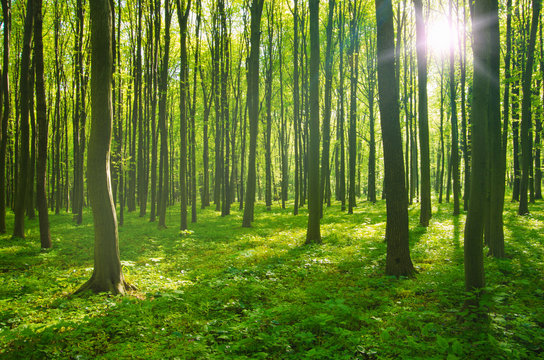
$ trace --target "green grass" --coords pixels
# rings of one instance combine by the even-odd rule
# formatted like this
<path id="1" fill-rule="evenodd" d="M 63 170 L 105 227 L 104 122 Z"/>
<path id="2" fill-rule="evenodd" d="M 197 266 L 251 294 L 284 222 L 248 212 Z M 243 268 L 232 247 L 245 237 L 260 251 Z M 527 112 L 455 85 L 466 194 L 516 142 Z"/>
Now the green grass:
<path id="1" fill-rule="evenodd" d="M 431 224 L 427 230 L 417 226 L 418 205 L 410 207 L 412 259 L 419 273 L 414 279 L 397 279 L 384 276 L 385 258 L 385 203 L 360 203 L 352 216 L 340 212 L 338 204 L 326 210 L 322 225 L 323 245 L 303 246 L 307 217 L 305 211 L 295 217 L 290 209 L 267 212 L 258 205 L 253 229 L 241 228 L 242 214 L 237 211 L 225 218 L 212 210 L 199 210 L 197 224 L 190 224 L 190 232 L 179 235 L 179 208 L 168 209 L 167 229 L 159 231 L 155 224 L 129 213 L 119 231 L 121 256 L 125 277 L 139 289 L 126 297 L 105 295 L 69 297 L 92 273 L 93 231 L 90 213 L 85 213 L 83 225 L 74 225 L 71 214 L 50 215 L 53 250 L 40 252 L 37 221 L 27 221 L 27 239 L 11 240 L 9 235 L 0 236 L 0 357 L 10 359 L 72 358 L 79 359 L 251 358 L 338 359 L 496 359 L 543 358 L 544 344 L 544 210 L 541 204 L 533 206 L 531 216 L 517 217 L 514 204 L 507 203 L 505 213 L 506 248 L 509 258 L 504 260 L 485 258 L 487 288 L 482 303 L 489 314 L 488 321 L 483 321 L 464 309 L 463 234 L 465 214 L 453 219 L 450 204 L 435 205 Z M 6 221 L 13 223 L 11 213 Z"/>

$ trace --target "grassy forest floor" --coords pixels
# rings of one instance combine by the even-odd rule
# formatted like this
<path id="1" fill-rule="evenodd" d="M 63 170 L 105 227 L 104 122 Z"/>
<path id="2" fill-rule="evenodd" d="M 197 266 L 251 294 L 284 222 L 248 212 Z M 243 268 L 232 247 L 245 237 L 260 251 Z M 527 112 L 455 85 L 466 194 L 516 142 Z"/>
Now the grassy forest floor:
<path id="1" fill-rule="evenodd" d="M 481 303 L 490 315 L 485 322 L 464 309 L 463 234 L 465 214 L 453 219 L 450 204 L 435 205 L 430 227 L 426 230 L 418 226 L 418 205 L 410 206 L 410 230 L 412 259 L 419 273 L 414 279 L 397 279 L 384 276 L 386 246 L 383 240 L 385 225 L 385 202 L 372 205 L 361 201 L 352 216 L 340 212 L 338 204 L 326 210 L 322 225 L 323 245 L 303 247 L 307 218 L 305 210 L 295 218 L 290 209 L 265 212 L 263 206 L 258 205 L 253 229 L 241 228 L 241 212 L 222 218 L 213 210 L 199 210 L 197 224 L 190 224 L 191 231 L 179 234 L 179 208 L 169 208 L 166 230 L 159 231 L 156 224 L 131 213 L 119 231 L 121 256 L 125 277 L 139 289 L 125 297 L 102 294 L 94 296 L 70 297 L 72 293 L 90 277 L 92 271 L 93 237 L 92 216 L 86 212 L 82 226 L 74 225 L 71 214 L 51 215 L 53 250 L 40 252 L 37 220 L 27 222 L 26 240 L 11 240 L 9 235 L 0 236 L 0 358 L 12 359 L 70 358 L 79 359 L 109 358 L 114 359 L 224 358 L 366 359 L 432 358 L 439 359 L 497 359 L 544 358 L 544 205 L 532 205 L 532 216 L 516 217 L 515 205 L 507 202 L 505 213 L 506 248 L 509 258 L 504 260 L 485 258 L 487 290 Z M 11 213 L 6 221 L 13 224 Z"/>

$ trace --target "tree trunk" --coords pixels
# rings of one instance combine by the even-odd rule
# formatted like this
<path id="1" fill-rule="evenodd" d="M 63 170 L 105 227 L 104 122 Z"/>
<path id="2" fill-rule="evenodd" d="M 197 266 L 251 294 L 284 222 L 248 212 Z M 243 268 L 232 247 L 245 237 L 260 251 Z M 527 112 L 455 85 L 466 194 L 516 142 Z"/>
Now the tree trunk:
<path id="1" fill-rule="evenodd" d="M 81 292 L 89 289 L 96 293 L 106 291 L 116 294 L 123 294 L 133 287 L 126 282 L 123 276 L 119 253 L 116 213 L 112 197 L 110 175 L 110 150 L 112 127 L 112 111 L 111 88 L 112 75 L 111 30 L 111 10 L 108 0 L 93 0 L 91 4 L 91 92 L 92 120 L 88 154 L 88 182 L 89 198 L 93 214 L 95 234 L 94 263 L 94 269 L 90 280 L 76 292 Z"/>
<path id="2" fill-rule="evenodd" d="M 488 225 L 486 229 L 485 240 L 489 247 L 489 253 L 495 257 L 501 258 L 504 257 L 504 243 L 503 216 L 505 185 L 506 160 L 503 151 L 502 145 L 500 113 L 500 35 L 498 11 L 498 2 L 495 1 L 490 4 L 490 11 L 487 17 L 488 21 L 488 39 L 487 52 L 488 60 L 486 69 L 489 82 L 488 124 L 489 138 L 488 145 L 489 167 L 488 173 L 489 177 L 490 198 L 487 219 Z"/>
<path id="3" fill-rule="evenodd" d="M 169 1 L 165 1 L 164 11 L 165 15 L 164 46 L 164 51 L 161 69 L 159 88 L 159 117 L 158 124 L 161 143 L 160 148 L 159 175 L 159 194 L 158 213 L 159 217 L 158 228 L 166 228 L 166 210 L 169 192 L 168 149 L 167 111 L 166 106 L 168 86 L 168 72 L 170 40 L 170 33 L 171 13 Z"/>
<path id="4" fill-rule="evenodd" d="M 272 116 L 271 112 L 272 93 L 273 55 L 272 51 L 273 45 L 273 24 L 274 20 L 272 7 L 267 5 L 267 24 L 268 34 L 267 61 L 265 82 L 266 114 L 266 128 L 264 144 L 265 156 L 265 203 L 267 211 L 271 211 L 272 199 L 272 189 L 271 160 L 272 162 L 271 146 Z"/>
<path id="5" fill-rule="evenodd" d="M 539 20 L 539 16 L 541 7 L 541 0 L 533 0 L 532 5 L 533 9 L 529 42 L 526 55 L 527 60 L 522 80 L 522 91 L 523 95 L 522 102 L 521 141 L 522 153 L 522 174 L 520 186 L 520 199 L 518 211 L 519 215 L 529 214 L 527 194 L 529 182 L 529 173 L 532 160 L 532 143 L 530 135 L 532 126 L 531 119 L 531 98 L 532 94 L 531 89 L 534 55 L 534 51 Z"/>
<path id="6" fill-rule="evenodd" d="M 299 175 L 300 171 L 299 160 L 300 156 L 299 151 L 299 117 L 300 113 L 299 104 L 300 99 L 299 92 L 299 79 L 298 68 L 299 64 L 298 53 L 299 48 L 298 39 L 298 0 L 294 0 L 293 25 L 294 28 L 293 33 L 293 110 L 294 144 L 295 175 L 294 184 L 294 205 L 293 214 L 296 215 L 298 214 L 300 187 Z"/>
<path id="7" fill-rule="evenodd" d="M 319 144 L 320 140 L 319 127 L 319 65 L 320 61 L 319 46 L 319 0 L 310 0 L 309 5 L 310 21 L 309 19 L 311 52 L 310 63 L 310 90 L 309 99 L 310 107 L 309 130 L 308 167 L 308 211 L 309 215 L 306 238 L 305 244 L 321 243 L 320 226 L 320 202 L 319 151 Z"/>
<path id="8" fill-rule="evenodd" d="M 345 200 L 345 146 L 345 141 L 344 120 L 345 116 L 344 101 L 344 45 L 345 41 L 344 22 L 344 6 L 339 15 L 339 43 L 340 47 L 339 58 L 339 75 L 340 79 L 339 88 L 339 102 L 338 125 L 339 149 L 340 163 L 339 188 L 338 195 L 341 202 L 341 211 L 345 211 L 346 207 Z"/>
<path id="9" fill-rule="evenodd" d="M 398 96 L 398 87 L 396 83 L 394 58 L 387 55 L 394 46 L 393 13 L 391 2 L 387 0 L 376 0 L 376 4 L 378 71 L 378 86 L 384 156 L 387 217 L 386 232 L 387 249 L 386 264 L 386 274 L 397 276 L 412 276 L 415 271 L 410 257 L 409 244 L 408 218 L 406 189 L 404 181 L 404 168 L 402 150 L 402 142 L 399 119 Z"/>
<path id="10" fill-rule="evenodd" d="M 416 21 L 417 53 L 418 77 L 418 94 L 419 100 L 418 105 L 419 141 L 421 154 L 420 167 L 421 174 L 420 217 L 419 222 L 421 226 L 426 227 L 429 225 L 429 221 L 432 215 L 431 198 L 430 167 L 429 140 L 428 114 L 427 101 L 427 65 L 426 42 L 426 30 L 423 15 L 422 0 L 414 0 Z"/>
<path id="11" fill-rule="evenodd" d="M 49 228 L 48 211 L 46 189 L 46 175 L 47 155 L 48 127 L 46 101 L 44 79 L 44 68 L 42 30 L 43 25 L 42 6 L 42 0 L 35 0 L 34 52 L 36 80 L 36 99 L 37 105 L 36 109 L 38 129 L 39 133 L 37 172 L 36 176 L 37 182 L 37 203 L 39 215 L 39 221 L 41 248 L 51 248 L 52 244 Z"/>
<path id="12" fill-rule="evenodd" d="M 6 154 L 8 130 L 8 122 L 10 114 L 10 104 L 9 69 L 11 18 L 11 1 L 7 0 L 2 0 L 3 28 L 3 59 L 2 86 L 2 98 L 0 98 L 0 104 L 3 104 L 3 108 L 1 122 L 0 145 L 0 234 L 6 233 L 6 224 L 5 220 L 6 210 L 6 195 L 7 191 L 6 184 Z"/>
<path id="13" fill-rule="evenodd" d="M 187 176 L 187 117 L 188 113 L 187 108 L 187 88 L 188 84 L 187 63 L 187 47 L 186 43 L 187 33 L 187 23 L 191 4 L 191 0 L 188 0 L 186 6 L 182 7 L 181 1 L 177 0 L 177 8 L 178 22 L 180 25 L 180 56 L 181 60 L 180 71 L 180 199 L 181 203 L 180 218 L 180 230 L 187 230 L 187 188 L 186 184 Z"/>
<path id="14" fill-rule="evenodd" d="M 456 98 L 455 66 L 454 49 L 453 44 L 450 44 L 449 61 L 449 76 L 451 120 L 451 161 L 452 171 L 453 193 L 453 201 L 454 205 L 453 214 L 455 216 L 460 214 L 460 186 L 459 163 L 458 136 L 457 111 Z M 450 11 L 449 9 L 449 16 L 450 28 L 453 28 L 453 0 L 449 0 Z"/>
<path id="15" fill-rule="evenodd" d="M 350 80 L 350 103 L 349 126 L 348 136 L 349 156 L 349 184 L 348 207 L 348 214 L 353 214 L 353 209 L 356 205 L 355 192 L 356 161 L 357 155 L 356 130 L 357 122 L 357 105 L 358 71 L 358 54 L 359 44 L 358 33 L 359 29 L 358 22 L 358 12 L 359 10 L 355 4 L 352 10 L 352 17 L 350 27 L 350 44 L 349 53 L 351 73 Z"/>
<path id="16" fill-rule="evenodd" d="M 333 61 L 332 56 L 332 37 L 333 19 L 335 4 L 335 0 L 329 0 L 328 23 L 327 22 L 326 36 L 327 40 L 325 60 L 325 71 L 324 110 L 322 126 L 323 136 L 323 143 L 321 160 L 320 197 L 320 216 L 323 217 L 323 203 L 326 202 L 330 207 L 330 163 L 329 158 L 330 154 L 330 126 L 331 112 L 332 90 L 332 65 Z"/>
<path id="17" fill-rule="evenodd" d="M 256 149 L 258 132 L 259 98 L 259 60 L 260 38 L 260 24 L 264 0 L 252 0 L 251 7 L 250 43 L 251 47 L 248 65 L 248 75 L 247 75 L 248 89 L 247 98 L 248 104 L 250 131 L 250 137 L 248 167 L 248 172 L 243 220 L 242 227 L 250 227 L 254 216 L 255 191 L 256 183 Z"/>
<path id="18" fill-rule="evenodd" d="M 485 286 L 483 255 L 483 237 L 486 200 L 486 193 L 488 170 L 488 147 L 487 143 L 489 139 L 488 126 L 489 114 L 488 110 L 490 99 L 490 80 L 488 76 L 486 66 L 489 62 L 489 55 L 491 45 L 490 28 L 488 21 L 482 21 L 483 18 L 487 19 L 492 10 L 496 5 L 496 0 L 484 0 L 476 2 L 471 6 L 473 31 L 473 61 L 484 65 L 474 67 L 473 82 L 472 111 L 472 159 L 471 188 L 469 194 L 469 207 L 465 226 L 464 253 L 465 283 L 467 291 L 479 290 Z"/>
<path id="19" fill-rule="evenodd" d="M 20 130 L 21 134 L 19 168 L 19 172 L 17 178 L 18 183 L 17 190 L 17 197 L 15 203 L 15 220 L 13 237 L 25 238 L 24 221 L 28 178 L 29 146 L 29 100 L 32 95 L 32 90 L 29 86 L 30 78 L 30 61 L 34 14 L 33 12 L 34 0 L 27 0 L 26 13 L 24 24 L 24 30 L 21 59 L 20 78 Z"/>

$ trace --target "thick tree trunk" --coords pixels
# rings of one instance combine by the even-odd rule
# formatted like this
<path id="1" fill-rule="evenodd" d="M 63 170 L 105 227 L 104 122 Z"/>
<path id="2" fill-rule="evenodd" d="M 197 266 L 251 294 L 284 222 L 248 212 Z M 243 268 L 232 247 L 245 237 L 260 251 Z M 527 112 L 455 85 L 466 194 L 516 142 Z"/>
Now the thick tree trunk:
<path id="1" fill-rule="evenodd" d="M 496 5 L 496 0 L 482 0 L 477 2 L 471 7 L 473 31 L 473 54 L 474 62 L 484 65 L 474 67 L 472 106 L 472 157 L 469 205 L 464 234 L 464 253 L 465 283 L 467 291 L 479 290 L 485 286 L 485 282 L 483 258 L 483 235 L 486 206 L 486 193 L 488 170 L 488 145 L 489 137 L 488 126 L 489 114 L 488 110 L 490 99 L 490 80 L 488 76 L 486 67 L 489 62 L 488 55 L 491 49 L 490 28 L 487 21 L 481 19 L 487 19 L 492 10 Z"/>
<path id="2" fill-rule="evenodd" d="M 95 292 L 107 291 L 116 294 L 122 294 L 133 287 L 126 282 L 123 276 L 119 253 L 116 213 L 112 197 L 110 177 L 110 150 L 112 127 L 112 111 L 111 88 L 112 75 L 111 30 L 111 10 L 108 0 L 92 0 L 91 5 L 91 95 L 92 117 L 91 132 L 88 153 L 88 182 L 89 198 L 93 214 L 95 234 L 94 269 L 90 280 L 80 288 L 77 292 L 89 289 Z"/>
<path id="3" fill-rule="evenodd" d="M 402 142 L 399 119 L 398 96 L 398 88 L 396 84 L 394 59 L 388 55 L 394 47 L 393 12 L 390 0 L 376 0 L 377 42 L 378 66 L 378 86 L 384 156 L 387 217 L 386 232 L 387 249 L 386 264 L 386 274 L 397 276 L 412 276 L 415 271 L 410 257 L 409 244 L 408 218 L 406 189 L 404 181 L 404 168 L 402 150 Z"/>

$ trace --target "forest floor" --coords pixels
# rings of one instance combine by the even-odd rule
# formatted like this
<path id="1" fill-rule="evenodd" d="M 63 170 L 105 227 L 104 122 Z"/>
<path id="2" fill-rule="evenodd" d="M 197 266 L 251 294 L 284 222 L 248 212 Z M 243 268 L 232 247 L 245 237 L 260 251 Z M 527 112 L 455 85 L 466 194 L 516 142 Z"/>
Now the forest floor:
<path id="1" fill-rule="evenodd" d="M 544 358 L 544 205 L 540 203 L 531 207 L 532 216 L 517 217 L 515 204 L 506 203 L 505 228 L 507 260 L 485 258 L 487 288 L 480 304 L 489 317 L 483 319 L 464 308 L 463 234 L 465 215 L 453 218 L 450 204 L 435 204 L 431 224 L 427 230 L 418 226 L 418 204 L 410 207 L 411 255 L 419 274 L 414 279 L 398 279 L 385 276 L 385 202 L 374 204 L 360 202 L 353 215 L 342 214 L 337 203 L 326 210 L 322 225 L 323 245 L 304 246 L 307 218 L 305 210 L 293 217 L 291 209 L 281 210 L 277 204 L 268 213 L 258 204 L 253 229 L 241 228 L 242 214 L 236 210 L 227 218 L 210 209 L 198 211 L 198 224 L 190 224 L 190 231 L 179 233 L 179 207 L 169 209 L 167 221 L 169 228 L 159 231 L 156 224 L 131 213 L 119 231 L 121 256 L 125 278 L 139 289 L 126 296 L 97 295 L 77 297 L 69 296 L 91 276 L 93 262 L 93 230 L 91 212 L 84 213 L 84 223 L 78 226 L 73 223 L 71 214 L 50 215 L 53 250 L 40 252 L 37 220 L 27 221 L 27 239 L 12 240 L 8 234 L 0 236 L 0 358 L 15 359 L 73 358 L 150 359 L 266 358 L 327 359 L 491 359 Z M 13 217 L 9 213 L 7 221 L 12 225 Z"/>

